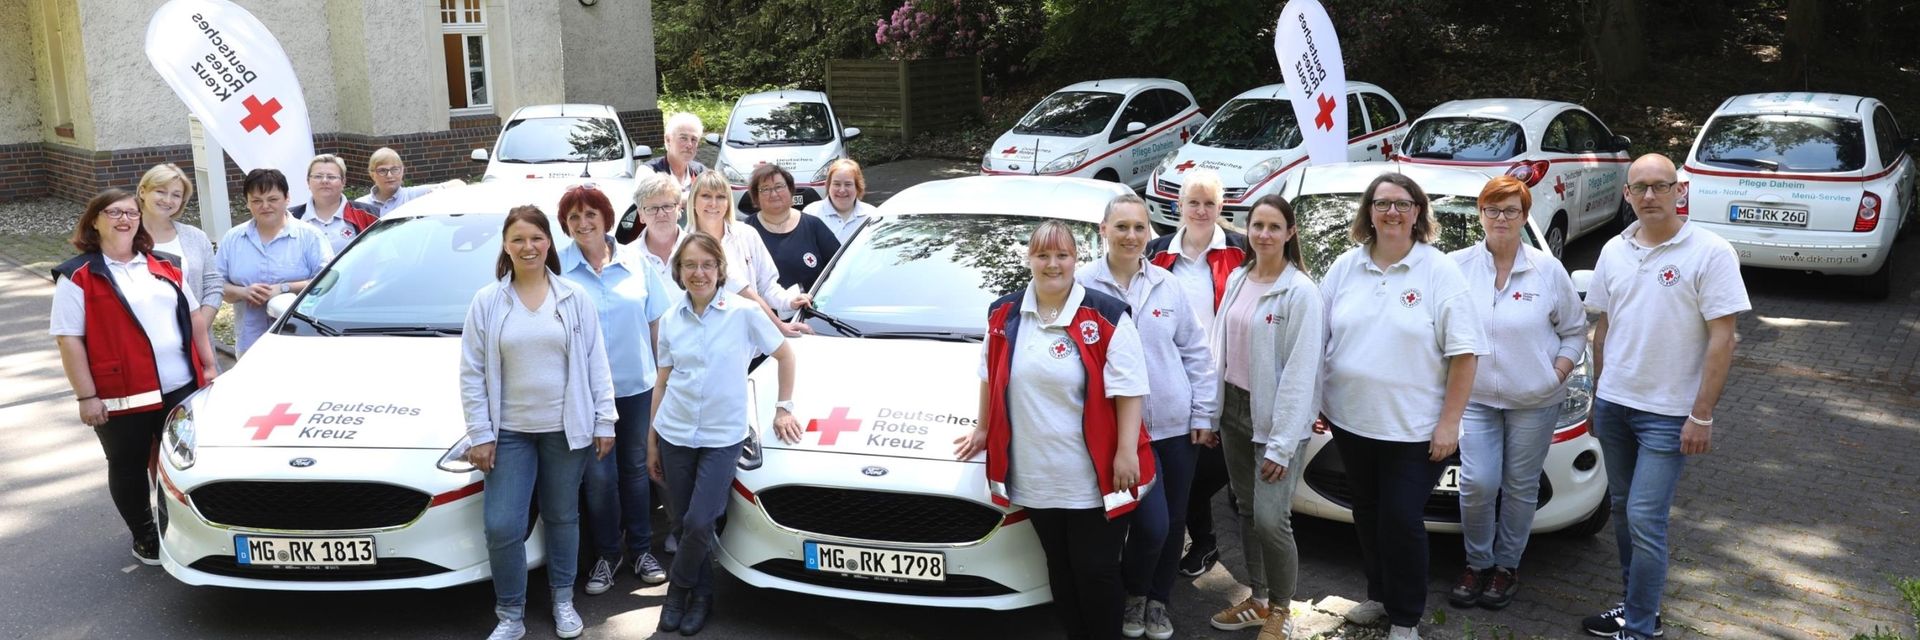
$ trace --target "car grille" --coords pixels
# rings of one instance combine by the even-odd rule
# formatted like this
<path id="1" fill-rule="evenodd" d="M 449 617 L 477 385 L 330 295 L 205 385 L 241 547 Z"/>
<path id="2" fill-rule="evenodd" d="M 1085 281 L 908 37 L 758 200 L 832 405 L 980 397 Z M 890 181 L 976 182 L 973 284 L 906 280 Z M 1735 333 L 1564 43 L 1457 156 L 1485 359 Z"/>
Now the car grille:
<path id="1" fill-rule="evenodd" d="M 775 487 L 758 494 L 758 501 L 772 520 L 783 527 L 803 532 L 852 539 L 895 543 L 940 544 L 970 543 L 985 538 L 999 525 L 1003 516 L 999 511 L 983 505 L 955 498 L 917 494 L 880 492 L 805 486 Z"/>
<path id="2" fill-rule="evenodd" d="M 1352 494 L 1342 460 L 1335 442 L 1329 441 L 1314 457 L 1307 469 L 1303 480 L 1312 489 L 1330 501 L 1344 508 L 1352 509 Z M 1461 517 L 1458 494 L 1431 492 L 1424 506 L 1423 515 L 1425 521 L 1437 523 L 1460 523 Z M 1540 483 L 1539 499 L 1536 510 L 1546 507 L 1552 497 L 1552 483 L 1543 471 Z M 1449 464 L 1459 464 L 1457 456 L 1449 460 Z"/>
<path id="3" fill-rule="evenodd" d="M 1015 594 L 1014 589 L 988 579 L 976 576 L 948 574 L 944 582 L 904 582 L 840 575 L 807 570 L 803 561 L 788 559 L 772 559 L 753 565 L 753 569 L 779 578 L 822 587 L 898 595 L 945 597 L 988 597 Z"/>
<path id="4" fill-rule="evenodd" d="M 234 481 L 214 483 L 195 489 L 190 495 L 193 504 L 207 521 L 223 525 L 258 529 L 331 531 L 388 528 L 413 522 L 427 507 L 431 497 L 422 492 L 387 484 L 364 482 L 276 482 Z"/>
<path id="5" fill-rule="evenodd" d="M 333 568 L 274 568 L 239 565 L 233 556 L 210 556 L 188 565 L 191 569 L 219 576 L 249 579 L 304 582 L 331 582 L 409 579 L 437 575 L 452 570 L 424 561 L 411 558 L 380 558 L 374 566 L 348 566 Z"/>

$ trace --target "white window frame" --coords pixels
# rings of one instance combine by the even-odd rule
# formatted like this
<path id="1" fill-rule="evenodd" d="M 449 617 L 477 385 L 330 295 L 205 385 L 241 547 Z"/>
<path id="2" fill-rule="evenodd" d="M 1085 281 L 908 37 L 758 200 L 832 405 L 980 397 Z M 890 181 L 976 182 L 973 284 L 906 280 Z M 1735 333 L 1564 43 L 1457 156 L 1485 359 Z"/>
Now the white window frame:
<path id="1" fill-rule="evenodd" d="M 494 114 L 494 102 L 491 91 L 494 87 L 490 50 L 491 40 L 486 20 L 486 0 L 480 0 L 474 10 L 480 14 L 478 22 L 464 21 L 464 14 L 471 10 L 458 6 L 468 0 L 452 0 L 456 5 L 455 9 L 440 8 L 442 35 L 460 35 L 462 75 L 460 81 L 466 92 L 469 105 L 463 108 L 450 108 L 450 116 L 489 115 Z M 470 36 L 480 36 L 482 66 L 479 70 L 484 78 L 484 103 L 474 103 L 470 83 L 471 75 L 474 70 L 469 64 L 472 56 Z M 456 22 L 450 23 L 444 21 L 450 10 Z"/>

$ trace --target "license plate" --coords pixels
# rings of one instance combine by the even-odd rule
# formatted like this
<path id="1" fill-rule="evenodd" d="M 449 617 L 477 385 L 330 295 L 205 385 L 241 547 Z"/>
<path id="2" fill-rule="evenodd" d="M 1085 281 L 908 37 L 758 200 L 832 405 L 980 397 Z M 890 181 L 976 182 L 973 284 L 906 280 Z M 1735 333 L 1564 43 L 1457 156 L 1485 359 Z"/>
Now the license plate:
<path id="1" fill-rule="evenodd" d="M 1460 490 L 1459 478 L 1460 472 L 1460 467 L 1450 465 L 1444 470 L 1434 488 L 1432 492 L 1447 494 L 1458 494 Z"/>
<path id="2" fill-rule="evenodd" d="M 314 567 L 367 566 L 376 564 L 374 541 L 372 537 L 312 538 L 297 538 L 236 535 L 234 539 L 236 563 L 243 566 L 289 567 Z"/>
<path id="3" fill-rule="evenodd" d="M 1730 222 L 1793 227 L 1807 227 L 1809 220 L 1809 212 L 1804 210 L 1783 209 L 1779 208 L 1744 206 L 1735 205 L 1730 207 Z"/>
<path id="4" fill-rule="evenodd" d="M 944 554 L 936 553 L 851 547 L 810 541 L 804 543 L 805 565 L 808 570 L 879 579 L 902 581 L 944 582 L 945 576 Z"/>

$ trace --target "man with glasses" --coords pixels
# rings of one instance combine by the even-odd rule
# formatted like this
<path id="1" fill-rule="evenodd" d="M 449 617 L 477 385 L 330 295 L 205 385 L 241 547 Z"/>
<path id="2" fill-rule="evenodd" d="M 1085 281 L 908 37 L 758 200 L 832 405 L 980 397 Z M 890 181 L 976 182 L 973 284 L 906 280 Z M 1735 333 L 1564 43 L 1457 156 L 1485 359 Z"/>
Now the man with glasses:
<path id="1" fill-rule="evenodd" d="M 382 147 L 369 156 L 369 174 L 373 181 L 373 190 L 353 201 L 363 205 L 378 217 L 383 217 L 404 203 L 432 191 L 452 186 L 464 186 L 465 182 L 456 178 L 443 182 L 429 185 L 407 186 L 403 185 L 405 168 L 398 153 L 390 148 Z"/>
<path id="2" fill-rule="evenodd" d="M 684 198 L 694 179 L 707 169 L 695 159 L 704 128 L 699 118 L 692 113 L 680 112 L 674 114 L 667 119 L 664 143 L 665 154 L 646 165 L 655 172 L 671 176 L 679 187 Z"/>
<path id="3" fill-rule="evenodd" d="M 334 154 L 321 154 L 311 160 L 306 174 L 311 197 L 309 203 L 295 206 L 287 210 L 291 216 L 314 226 L 328 242 L 334 252 L 338 253 L 356 237 L 378 220 L 379 214 L 371 208 L 360 203 L 345 201 L 343 194 L 346 163 Z"/>
<path id="4" fill-rule="evenodd" d="M 1676 210 L 1677 200 L 1685 195 L 1686 185 L 1678 183 L 1675 165 L 1665 156 L 1650 154 L 1638 158 L 1629 168 L 1625 194 L 1638 219 L 1602 249 L 1584 305 L 1596 315 L 1592 343 L 1595 390 L 1591 426 L 1603 449 L 1625 593 L 1624 602 L 1583 621 L 1584 630 L 1596 636 L 1642 640 L 1663 634 L 1659 610 L 1668 564 L 1668 516 L 1686 457 L 1709 452 L 1717 405 L 1732 361 L 1736 315 L 1751 309 L 1734 248 L 1721 237 L 1689 224 Z"/>

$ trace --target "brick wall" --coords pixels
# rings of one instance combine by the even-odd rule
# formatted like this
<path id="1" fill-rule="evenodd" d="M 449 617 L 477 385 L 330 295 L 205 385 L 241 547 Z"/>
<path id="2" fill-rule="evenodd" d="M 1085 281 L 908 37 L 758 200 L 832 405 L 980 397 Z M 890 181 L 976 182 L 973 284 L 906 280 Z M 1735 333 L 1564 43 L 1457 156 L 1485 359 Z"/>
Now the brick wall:
<path id="1" fill-rule="evenodd" d="M 0 203 L 45 194 L 47 190 L 46 170 L 41 143 L 0 145 Z"/>
<path id="2" fill-rule="evenodd" d="M 661 111 L 654 109 L 619 112 L 621 123 L 632 144 L 647 145 L 653 149 L 656 158 L 665 150 L 661 147 L 664 139 L 664 117 Z"/>

